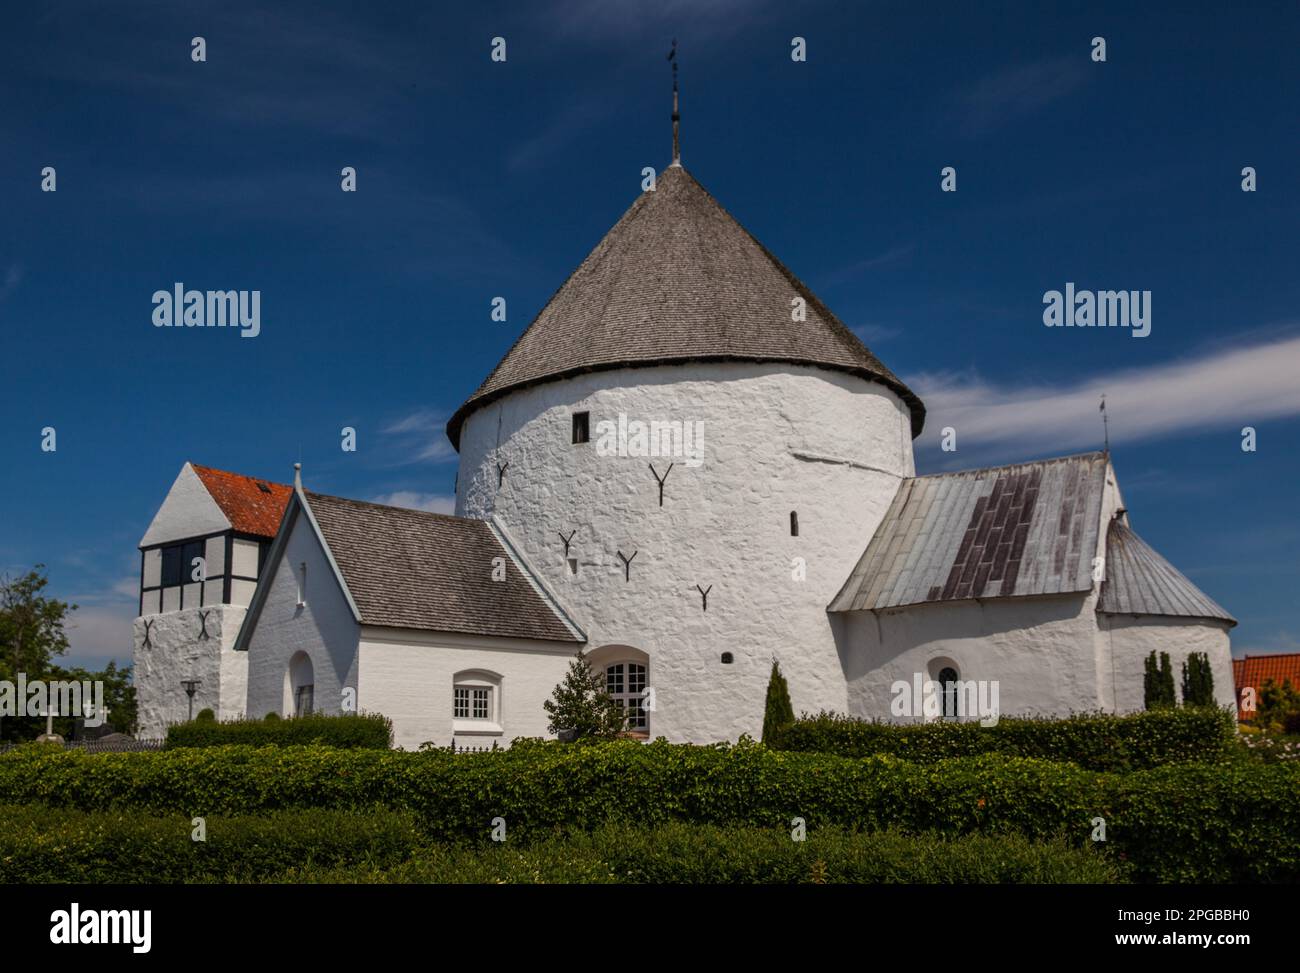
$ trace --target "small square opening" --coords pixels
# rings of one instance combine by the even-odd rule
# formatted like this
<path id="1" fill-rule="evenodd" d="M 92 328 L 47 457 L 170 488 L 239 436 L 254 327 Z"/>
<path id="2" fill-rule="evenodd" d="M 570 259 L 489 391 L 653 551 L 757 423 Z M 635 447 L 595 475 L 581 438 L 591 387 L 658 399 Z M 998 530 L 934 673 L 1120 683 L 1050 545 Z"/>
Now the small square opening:
<path id="1" fill-rule="evenodd" d="M 572 414 L 572 444 L 581 444 L 589 442 L 589 412 L 576 412 Z"/>

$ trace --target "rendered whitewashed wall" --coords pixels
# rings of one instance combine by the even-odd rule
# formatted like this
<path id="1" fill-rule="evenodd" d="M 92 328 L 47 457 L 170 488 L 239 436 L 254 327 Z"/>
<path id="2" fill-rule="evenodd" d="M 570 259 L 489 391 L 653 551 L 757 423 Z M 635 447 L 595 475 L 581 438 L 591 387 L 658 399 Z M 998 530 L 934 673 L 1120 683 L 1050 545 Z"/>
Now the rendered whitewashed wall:
<path id="1" fill-rule="evenodd" d="M 239 606 L 217 605 L 137 618 L 133 627 L 133 682 L 137 694 L 138 716 L 137 736 L 146 740 L 164 737 L 168 724 L 187 720 L 190 703 L 180 681 L 196 679 L 203 681 L 194 694 L 193 713 L 210 707 L 220 720 L 236 719 L 244 715 L 246 698 L 247 656 L 232 649 L 247 609 Z M 204 627 L 198 615 L 205 611 L 208 640 L 199 639 Z M 149 634 L 150 648 L 144 648 L 146 621 L 152 623 Z"/>
<path id="2" fill-rule="evenodd" d="M 230 530 L 230 523 L 188 461 L 182 468 L 138 546 L 144 547 Z"/>
<path id="3" fill-rule="evenodd" d="M 362 630 L 358 672 L 359 688 L 358 701 L 360 710 L 381 713 L 393 721 L 395 746 L 416 750 L 426 740 L 445 747 L 455 735 L 458 746 L 507 746 L 516 736 L 549 737 L 543 704 L 563 679 L 577 647 L 570 644 L 528 640 L 505 640 L 370 627 Z M 496 703 L 499 729 L 471 722 L 453 720 L 453 687 L 456 675 L 473 669 L 499 675 Z"/>
<path id="4" fill-rule="evenodd" d="M 357 652 L 360 629 L 334 576 L 321 546 L 306 516 L 298 513 L 281 558 L 274 565 L 267 563 L 269 591 L 248 644 L 247 714 L 258 719 L 273 711 L 285 717 L 284 694 L 285 676 L 291 659 L 300 649 L 310 657 L 314 672 L 314 707 L 317 712 L 336 714 L 342 712 L 342 688 L 357 688 Z M 306 605 L 299 607 L 297 571 L 304 560 L 307 564 Z"/>
<path id="5" fill-rule="evenodd" d="M 913 475 L 909 412 L 893 392 L 864 379 L 812 367 L 752 364 L 693 364 L 594 373 L 518 391 L 471 414 L 462 432 L 457 513 L 485 519 L 495 512 L 522 554 L 586 633 L 592 649 L 615 642 L 649 653 L 649 682 L 657 694 L 650 735 L 701 742 L 759 734 L 772 657 L 780 658 L 795 709 L 846 709 L 845 679 L 825 609 L 862 553 L 904 476 Z M 598 424 L 622 413 L 630 420 L 704 422 L 704 461 L 694 469 L 679 458 L 597 456 Z M 571 414 L 590 410 L 590 444 L 571 445 Z M 570 552 L 579 562 L 579 575 L 571 576 L 557 532 L 575 530 Z M 671 460 L 662 508 L 649 462 L 662 474 Z M 636 555 L 626 584 L 617 551 Z M 806 581 L 792 580 L 792 558 L 806 562 Z M 798 511 L 800 536 L 790 535 L 790 511 Z M 696 585 L 711 589 L 705 612 Z M 499 490 L 497 462 L 510 463 Z M 734 664 L 721 664 L 721 653 L 733 652 Z"/>
<path id="6" fill-rule="evenodd" d="M 1173 670 L 1177 697 L 1181 703 L 1181 679 L 1183 663 L 1192 652 L 1207 653 L 1211 663 L 1216 701 L 1220 706 L 1235 707 L 1235 693 L 1228 626 L 1221 622 L 1151 616 L 1099 615 L 1101 626 L 1100 639 L 1114 663 L 1114 697 L 1119 713 L 1144 710 L 1144 663 L 1151 651 L 1169 653 Z"/>
<path id="7" fill-rule="evenodd" d="M 1099 708 L 1094 639 L 1097 627 L 1090 593 L 1072 595 L 927 604 L 878 612 L 853 612 L 842 615 L 850 713 L 855 716 L 891 720 L 892 685 L 897 679 L 911 683 L 916 672 L 931 680 L 947 662 L 953 664 L 962 680 L 998 680 L 1001 715 L 1062 715 Z"/>

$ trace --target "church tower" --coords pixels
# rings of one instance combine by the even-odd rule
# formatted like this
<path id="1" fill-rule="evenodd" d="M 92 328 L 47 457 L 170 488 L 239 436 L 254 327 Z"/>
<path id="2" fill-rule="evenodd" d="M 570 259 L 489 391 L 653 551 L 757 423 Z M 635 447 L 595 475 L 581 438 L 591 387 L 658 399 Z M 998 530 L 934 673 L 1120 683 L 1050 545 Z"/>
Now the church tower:
<path id="1" fill-rule="evenodd" d="M 886 513 L 902 479 L 914 475 L 912 442 L 924 423 L 924 405 L 804 284 L 741 226 L 675 159 L 581 263 L 488 377 L 450 419 L 447 434 L 460 453 L 457 514 L 494 521 L 586 633 L 589 659 L 606 674 L 611 693 L 631 704 L 649 688 L 638 724 L 648 736 L 682 740 L 724 739 L 759 733 L 771 660 L 780 660 L 796 710 L 847 709 L 846 677 L 826 610 Z"/>

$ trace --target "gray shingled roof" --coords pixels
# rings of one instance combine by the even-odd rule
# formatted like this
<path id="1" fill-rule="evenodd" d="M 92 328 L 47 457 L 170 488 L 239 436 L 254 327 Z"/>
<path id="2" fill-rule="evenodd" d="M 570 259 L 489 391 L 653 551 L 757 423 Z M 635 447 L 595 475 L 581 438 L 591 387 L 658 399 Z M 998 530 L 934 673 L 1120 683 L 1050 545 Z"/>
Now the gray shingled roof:
<path id="1" fill-rule="evenodd" d="M 460 429 L 469 413 L 515 388 L 595 370 L 689 361 L 776 361 L 814 365 L 865 376 L 895 390 L 911 409 L 913 436 L 922 430 L 925 412 L 922 402 L 778 260 L 752 237 L 685 169 L 671 166 L 658 176 L 656 191 L 643 193 L 559 289 L 486 380 L 454 414 L 446 427 L 450 440 L 459 449 Z M 791 321 L 791 301 L 797 294 L 807 301 L 807 321 Z"/>
<path id="2" fill-rule="evenodd" d="M 308 504 L 351 593 L 364 624 L 468 634 L 582 642 L 520 570 L 485 521 L 404 509 L 307 492 Z M 503 581 L 492 581 L 493 558 L 505 557 L 506 575 Z"/>
<path id="3" fill-rule="evenodd" d="M 1173 616 L 1224 620 L 1235 626 L 1236 620 L 1119 520 L 1113 520 L 1108 528 L 1104 579 L 1097 611 L 1105 613 Z"/>
<path id="4" fill-rule="evenodd" d="M 1107 456 L 1098 452 L 1022 464 L 903 479 L 887 514 L 846 583 L 829 606 L 830 611 L 870 610 L 933 602 L 1086 591 L 1091 588 L 1092 559 L 1096 556 Z"/>

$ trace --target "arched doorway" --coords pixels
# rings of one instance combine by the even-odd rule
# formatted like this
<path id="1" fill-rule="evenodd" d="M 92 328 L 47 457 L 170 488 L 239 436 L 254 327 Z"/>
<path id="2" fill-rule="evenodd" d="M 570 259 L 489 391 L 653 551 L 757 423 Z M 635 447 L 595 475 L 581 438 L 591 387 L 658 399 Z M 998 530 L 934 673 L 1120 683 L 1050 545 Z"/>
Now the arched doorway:
<path id="1" fill-rule="evenodd" d="M 314 710 L 314 668 L 310 657 L 305 651 L 298 651 L 291 657 L 285 673 L 284 684 L 283 714 L 287 716 L 301 716 L 310 715 Z"/>

